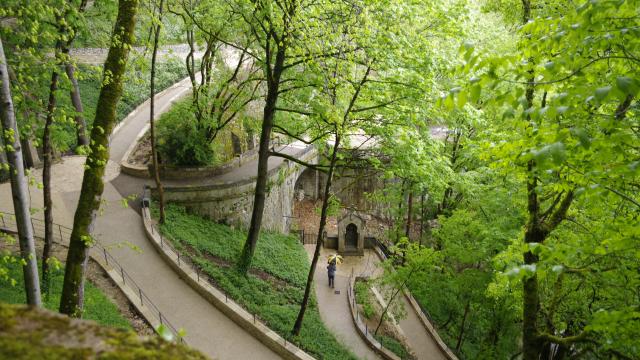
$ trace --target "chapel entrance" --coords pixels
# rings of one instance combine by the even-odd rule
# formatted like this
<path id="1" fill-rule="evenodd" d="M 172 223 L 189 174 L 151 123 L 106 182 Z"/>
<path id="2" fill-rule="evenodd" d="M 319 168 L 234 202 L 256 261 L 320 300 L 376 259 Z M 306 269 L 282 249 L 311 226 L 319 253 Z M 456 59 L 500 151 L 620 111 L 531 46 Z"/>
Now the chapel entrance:
<path id="1" fill-rule="evenodd" d="M 342 255 L 364 255 L 364 243 L 365 223 L 363 218 L 355 211 L 351 209 L 352 210 L 343 210 L 343 216 L 338 219 L 338 241 L 337 245 L 338 253 Z"/>
<path id="2" fill-rule="evenodd" d="M 356 225 L 352 223 L 351 223 L 346 226 L 345 240 L 345 247 L 353 249 L 357 248 L 358 242 L 358 230 Z"/>

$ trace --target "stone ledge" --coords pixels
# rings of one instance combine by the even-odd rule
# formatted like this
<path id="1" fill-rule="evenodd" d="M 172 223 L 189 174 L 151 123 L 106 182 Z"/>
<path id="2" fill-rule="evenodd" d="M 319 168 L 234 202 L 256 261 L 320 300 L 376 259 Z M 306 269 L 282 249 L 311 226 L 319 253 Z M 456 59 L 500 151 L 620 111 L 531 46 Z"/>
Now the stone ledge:
<path id="1" fill-rule="evenodd" d="M 400 357 L 385 347 L 367 331 L 366 326 L 363 331 L 362 323 L 359 318 L 357 306 L 355 302 L 355 295 L 354 290 L 355 278 L 353 275 L 349 277 L 349 284 L 347 292 L 347 302 L 348 300 L 352 320 L 360 336 L 367 344 L 371 348 L 379 355 L 386 360 L 401 360 Z"/>
<path id="2" fill-rule="evenodd" d="M 426 316 L 415 299 L 407 289 L 403 289 L 403 293 L 405 297 L 420 320 L 421 323 L 426 330 L 436 343 L 446 357 L 450 360 L 458 360 L 457 356 L 453 352 L 444 342 L 439 335 L 437 331 L 431 322 Z M 381 251 L 378 246 L 374 246 L 374 250 L 377 255 L 381 261 L 387 260 L 385 256 Z"/>
<path id="3" fill-rule="evenodd" d="M 179 263 L 178 255 L 169 249 L 169 245 L 164 245 L 158 233 L 153 230 L 148 207 L 143 207 L 142 212 L 143 224 L 146 235 L 154 247 L 162 257 L 180 277 L 184 281 L 204 298 L 237 324 L 284 359 L 295 360 L 309 360 L 316 359 L 285 339 L 256 319 L 254 314 L 250 313 L 232 300 L 224 293 L 207 282 L 199 280 L 199 274 L 189 265 Z"/>

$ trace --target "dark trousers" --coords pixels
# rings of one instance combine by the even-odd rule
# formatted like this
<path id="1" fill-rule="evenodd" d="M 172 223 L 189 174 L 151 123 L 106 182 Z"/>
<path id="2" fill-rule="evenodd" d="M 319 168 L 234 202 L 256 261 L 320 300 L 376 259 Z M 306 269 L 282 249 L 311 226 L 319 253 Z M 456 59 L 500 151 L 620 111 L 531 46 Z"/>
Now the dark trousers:
<path id="1" fill-rule="evenodd" d="M 334 286 L 334 276 L 329 275 L 329 286 L 333 288 Z"/>

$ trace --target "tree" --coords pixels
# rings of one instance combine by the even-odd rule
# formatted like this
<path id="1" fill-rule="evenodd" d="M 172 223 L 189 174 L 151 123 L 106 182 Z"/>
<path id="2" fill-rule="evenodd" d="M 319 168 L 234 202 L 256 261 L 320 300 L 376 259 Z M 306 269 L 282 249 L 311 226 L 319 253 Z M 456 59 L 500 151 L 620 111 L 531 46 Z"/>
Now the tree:
<path id="1" fill-rule="evenodd" d="M 45 296 L 49 295 L 49 265 L 53 241 L 53 206 L 51 196 L 51 168 L 53 160 L 54 152 L 51 136 L 51 129 L 53 125 L 57 105 L 56 94 L 58 89 L 60 76 L 58 67 L 63 64 L 68 74 L 71 69 L 70 79 L 72 83 L 71 98 L 75 106 L 79 98 L 79 90 L 77 86 L 77 82 L 73 76 L 73 67 L 68 57 L 69 49 L 77 31 L 77 21 L 74 17 L 83 12 L 86 6 L 86 1 L 82 0 L 78 9 L 74 9 L 75 4 L 64 2 L 61 9 L 53 9 L 57 34 L 54 51 L 54 68 L 51 74 L 51 79 L 49 87 L 49 94 L 45 121 L 42 138 L 43 166 L 43 195 L 45 232 L 42 259 L 42 289 Z M 84 132 L 85 125 L 81 114 L 76 114 L 76 123 L 81 122 L 77 129 L 79 141 L 86 141 L 86 136 L 82 137 L 80 131 Z"/>
<path id="2" fill-rule="evenodd" d="M 331 149 L 329 162 L 323 195 L 320 220 L 315 250 L 307 280 L 305 291 L 298 316 L 294 325 L 292 332 L 293 335 L 298 335 L 301 329 L 311 290 L 316 267 L 320 256 L 328 213 L 331 196 L 331 189 L 334 172 L 338 161 L 338 152 L 340 149 L 342 138 L 346 135 L 348 130 L 353 126 L 352 121 L 353 111 L 356 106 L 362 91 L 367 82 L 371 72 L 371 66 L 367 65 L 358 83 L 354 86 L 352 94 L 347 106 L 343 109 L 330 109 L 324 114 L 320 115 L 331 129 L 332 127 L 333 142 Z M 325 91 L 329 92 L 328 96 L 332 99 L 331 103 L 335 106 L 341 102 L 337 99 L 341 91 L 338 87 L 336 79 L 334 77 L 334 85 L 329 87 Z M 342 117 L 337 121 L 333 120 L 335 115 L 339 114 L 342 110 Z M 337 76 L 337 70 L 332 75 Z M 333 69 L 338 69 L 338 65 Z"/>
<path id="3" fill-rule="evenodd" d="M 25 176 L 19 132 L 15 116 L 11 92 L 9 76 L 2 40 L 0 38 L 0 112 L 2 123 L 2 136 L 5 144 L 4 148 L 9 166 L 11 182 L 11 188 L 18 233 L 21 257 L 23 262 L 24 281 L 27 304 L 34 306 L 42 306 L 34 239 L 29 203 L 29 197 L 27 181 Z"/>
<path id="4" fill-rule="evenodd" d="M 482 56 L 470 46 L 461 49 L 472 80 L 462 91 L 447 96 L 445 102 L 472 103 L 503 115 L 498 122 L 504 129 L 515 129 L 523 135 L 514 136 L 513 131 L 495 131 L 494 137 L 502 142 L 487 152 L 497 166 L 516 174 L 525 184 L 528 220 L 524 227 L 521 241 L 507 251 L 513 256 L 517 247 L 524 248 L 520 256 L 512 259 L 510 275 L 522 284 L 523 358 L 528 359 L 576 356 L 589 352 L 602 356 L 635 357 L 638 353 L 626 340 L 633 335 L 628 297 L 624 301 L 615 294 L 622 279 L 635 284 L 637 276 L 629 276 L 625 265 L 634 261 L 616 248 L 609 247 L 609 241 L 634 246 L 610 232 L 625 233 L 638 222 L 634 218 L 640 204 L 632 193 L 637 176 L 637 147 L 627 145 L 637 139 L 637 117 L 633 104 L 639 90 L 636 55 L 640 47 L 636 37 L 625 30 L 637 26 L 634 1 L 624 1 L 615 5 L 608 3 L 588 3 L 578 6 L 562 2 L 552 4 L 553 8 L 539 7 L 524 0 L 518 50 L 505 56 Z M 489 94 L 482 104 L 479 100 L 480 92 Z M 544 16 L 534 18 L 534 9 Z M 608 213 L 606 221 L 597 215 Z M 584 288 L 592 290 L 594 295 L 588 295 Z M 618 265 L 611 267 L 613 257 Z M 601 222 L 608 222 L 605 231 Z"/>
<path id="5" fill-rule="evenodd" d="M 102 179 L 108 159 L 109 136 L 114 126 L 116 119 L 116 105 L 122 93 L 123 76 L 132 42 L 138 4 L 138 0 L 119 0 L 118 7 L 118 13 L 115 24 L 110 47 L 104 67 L 102 86 L 97 104 L 96 115 L 91 133 L 91 142 L 85 168 L 80 196 L 74 218 L 74 223 L 71 235 L 59 312 L 79 318 L 82 314 L 84 295 L 84 284 L 88 252 L 92 242 L 91 235 L 94 221 L 100 206 L 104 184 Z"/>
<path id="6" fill-rule="evenodd" d="M 157 19 L 153 18 L 157 23 L 153 29 L 154 37 L 152 48 L 150 79 L 150 132 L 151 144 L 152 160 L 154 175 L 154 179 L 158 193 L 159 201 L 159 220 L 160 224 L 163 224 L 165 220 L 165 209 L 164 192 L 159 173 L 158 155 L 156 145 L 154 110 L 155 100 L 155 82 L 156 60 L 158 46 L 162 24 L 164 0 L 160 0 L 157 10 Z M 152 21 L 152 28 L 154 24 Z"/>
<path id="7" fill-rule="evenodd" d="M 246 273 L 250 267 L 258 240 L 267 193 L 268 165 L 270 139 L 274 121 L 283 73 L 296 65 L 287 62 L 291 56 L 290 51 L 295 39 L 299 34 L 302 18 L 300 13 L 307 7 L 317 7 L 303 1 L 299 2 L 295 1 L 291 2 L 277 0 L 273 1 L 260 1 L 253 2 L 247 9 L 238 9 L 250 32 L 255 37 L 254 42 L 258 43 L 261 54 L 257 59 L 265 77 L 266 91 L 265 104 L 263 110 L 258 156 L 257 173 L 251 220 L 246 241 L 237 266 L 242 272 Z M 249 5 L 241 2 L 240 6 Z"/>

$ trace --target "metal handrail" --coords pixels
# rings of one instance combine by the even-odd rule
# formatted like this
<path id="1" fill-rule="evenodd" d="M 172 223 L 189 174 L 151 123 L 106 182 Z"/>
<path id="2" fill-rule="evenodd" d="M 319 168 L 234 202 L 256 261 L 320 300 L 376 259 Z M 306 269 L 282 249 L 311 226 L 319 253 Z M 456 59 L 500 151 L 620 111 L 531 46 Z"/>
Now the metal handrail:
<path id="1" fill-rule="evenodd" d="M 105 247 L 96 240 L 90 249 L 98 252 L 100 257 L 103 257 L 105 264 L 117 270 L 121 277 L 123 285 L 128 286 L 138 295 L 141 305 L 149 307 L 152 311 L 151 313 L 159 320 L 160 324 L 168 328 L 176 339 L 185 345 L 187 343 L 176 328 L 158 308 L 135 281 L 109 252 Z M 64 242 L 71 237 L 72 229 L 62 225 L 54 223 L 54 241 L 64 246 Z M 1 212 L 0 217 L 1 223 L 0 228 L 13 232 L 17 232 L 17 225 L 13 219 L 16 215 L 6 212 Z M 37 231 L 41 233 L 40 238 L 44 238 L 44 221 L 37 219 L 31 218 L 31 224 L 35 235 Z M 112 281 L 117 281 L 114 277 Z"/>
<path id="2" fill-rule="evenodd" d="M 230 298 L 227 292 L 211 281 L 208 274 L 201 269 L 198 265 L 193 262 L 189 256 L 183 255 L 177 250 L 175 246 L 162 235 L 161 231 L 152 224 L 150 224 L 150 228 L 152 235 L 157 233 L 160 240 L 160 248 L 172 257 L 176 257 L 178 267 L 192 270 L 196 275 L 196 283 L 204 282 L 209 286 L 217 290 L 219 293 L 224 294 L 224 302 L 227 303 L 231 302 L 243 310 L 253 318 L 253 324 L 260 324 L 266 328 L 270 328 L 268 324 L 264 322 L 264 320 L 239 303 Z M 148 219 L 151 220 L 151 215 L 150 206 L 151 202 L 150 193 L 150 188 L 146 185 L 143 186 L 142 201 L 142 207 L 147 209 Z M 286 336 L 282 336 L 285 348 L 288 342 Z"/>

